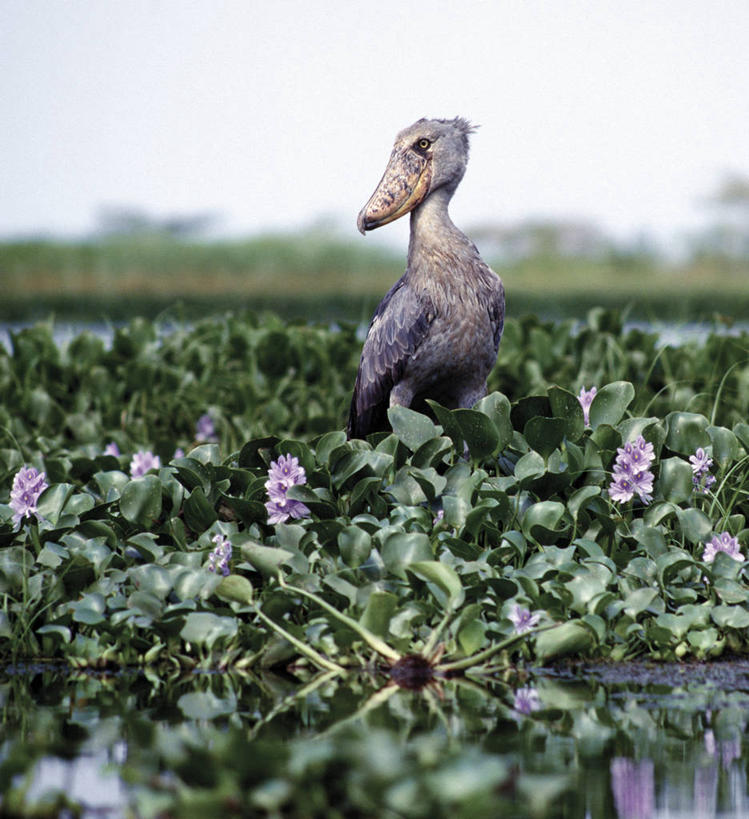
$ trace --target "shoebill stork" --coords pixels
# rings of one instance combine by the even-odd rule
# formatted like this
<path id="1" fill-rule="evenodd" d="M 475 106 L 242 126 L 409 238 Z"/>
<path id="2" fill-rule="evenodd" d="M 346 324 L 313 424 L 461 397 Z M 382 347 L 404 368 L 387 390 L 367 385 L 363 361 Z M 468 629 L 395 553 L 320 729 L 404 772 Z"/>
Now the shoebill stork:
<path id="1" fill-rule="evenodd" d="M 347 425 L 348 438 L 363 438 L 372 432 L 389 429 L 387 408 L 399 405 L 426 412 L 428 397 L 449 408 L 469 407 L 486 394 L 486 379 L 496 360 L 503 327 L 505 298 L 502 280 L 483 262 L 475 245 L 454 225 L 448 214 L 448 205 L 464 174 L 469 152 L 469 136 L 475 129 L 463 118 L 447 119 L 421 119 L 397 135 L 387 168 L 375 191 L 358 216 L 358 227 L 362 234 L 393 221 L 410 212 L 410 239 L 405 273 L 384 297 L 372 318 L 362 352 Z"/>

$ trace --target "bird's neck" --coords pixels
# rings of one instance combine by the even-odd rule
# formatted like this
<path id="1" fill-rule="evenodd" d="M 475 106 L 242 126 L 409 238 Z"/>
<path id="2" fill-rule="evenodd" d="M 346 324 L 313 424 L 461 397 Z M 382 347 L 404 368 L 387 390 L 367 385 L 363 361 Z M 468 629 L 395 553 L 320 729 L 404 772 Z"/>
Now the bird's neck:
<path id="1" fill-rule="evenodd" d="M 435 262 L 441 259 L 460 257 L 468 258 L 475 256 L 475 246 L 453 223 L 448 212 L 448 206 L 454 190 L 444 187 L 434 191 L 416 208 L 411 213 L 410 238 L 408 256 L 409 268 L 419 267 L 418 261 L 429 259 Z"/>

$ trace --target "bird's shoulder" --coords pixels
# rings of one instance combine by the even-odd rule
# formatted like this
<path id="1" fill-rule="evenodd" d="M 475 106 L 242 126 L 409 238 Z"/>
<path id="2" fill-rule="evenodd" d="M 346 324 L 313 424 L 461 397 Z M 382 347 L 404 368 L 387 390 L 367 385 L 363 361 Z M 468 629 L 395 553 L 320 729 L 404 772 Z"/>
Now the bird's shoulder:
<path id="1" fill-rule="evenodd" d="M 366 380 L 375 380 L 388 373 L 396 380 L 399 376 L 400 365 L 412 355 L 424 339 L 437 314 L 437 308 L 431 295 L 421 289 L 412 287 L 405 275 L 388 291 L 375 312 L 370 325 L 362 354 L 363 376 Z"/>

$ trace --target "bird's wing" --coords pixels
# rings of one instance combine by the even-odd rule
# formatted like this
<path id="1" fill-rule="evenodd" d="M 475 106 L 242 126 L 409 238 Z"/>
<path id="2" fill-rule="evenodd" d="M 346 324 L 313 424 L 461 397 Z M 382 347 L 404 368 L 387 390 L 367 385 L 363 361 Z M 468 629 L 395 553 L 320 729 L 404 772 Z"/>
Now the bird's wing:
<path id="1" fill-rule="evenodd" d="M 503 330 L 505 307 L 505 296 L 503 283 L 500 278 L 491 271 L 498 281 L 498 287 L 494 288 L 487 307 L 493 332 L 495 353 L 498 350 Z"/>
<path id="2" fill-rule="evenodd" d="M 425 338 L 436 314 L 434 305 L 429 297 L 418 293 L 409 287 L 403 277 L 391 289 L 381 302 L 372 319 L 362 353 L 352 399 L 347 429 L 348 438 L 363 438 L 372 432 L 388 429 L 387 414 L 391 389 L 402 377 L 408 362 Z"/>

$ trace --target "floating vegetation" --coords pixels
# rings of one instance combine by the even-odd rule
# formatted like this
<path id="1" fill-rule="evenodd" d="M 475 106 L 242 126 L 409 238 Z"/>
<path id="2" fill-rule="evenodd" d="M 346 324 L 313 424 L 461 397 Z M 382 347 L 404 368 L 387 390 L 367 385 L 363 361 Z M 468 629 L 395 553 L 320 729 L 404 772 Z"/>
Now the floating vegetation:
<path id="1" fill-rule="evenodd" d="M 622 332 L 618 315 L 594 312 L 581 330 L 531 319 L 509 323 L 492 386 L 501 386 L 472 409 L 448 410 L 433 403 L 431 418 L 401 407 L 390 409 L 391 433 L 347 442 L 341 428 L 360 345 L 352 331 L 230 316 L 161 335 L 155 325 L 140 319 L 115 332 L 111 347 L 85 332 L 59 350 L 44 324 L 12 334 L 13 351 L 0 353 L 0 464 L 0 567 L 4 655 L 15 659 L 45 656 L 83 665 L 162 665 L 175 668 L 311 666 L 341 672 L 369 667 L 375 656 L 392 666 L 406 656 L 423 657 L 438 674 L 488 674 L 517 663 L 574 655 L 655 659 L 708 658 L 747 650 L 749 584 L 745 572 L 747 548 L 749 339 L 712 336 L 704 344 L 661 349 L 642 331 Z"/>
<path id="2" fill-rule="evenodd" d="M 361 720 L 405 696 L 419 697 L 439 714 L 443 699 L 490 698 L 493 724 L 570 725 L 554 692 L 533 679 L 533 667 L 563 659 L 704 661 L 748 652 L 749 336 L 711 335 L 704 344 L 659 347 L 655 335 L 623 329 L 620 315 L 596 310 L 583 327 L 527 319 L 508 321 L 490 393 L 472 409 L 449 410 L 432 403 L 430 417 L 398 406 L 388 412 L 393 432 L 348 442 L 342 428 L 360 349 L 355 329 L 284 323 L 274 317 L 228 316 L 165 332 L 141 318 L 114 332 L 111 347 L 86 331 L 59 348 L 46 324 L 11 333 L 11 351 L 0 349 L 0 650 L 5 663 L 52 661 L 116 676 L 124 669 L 140 669 L 156 690 L 197 673 L 256 681 L 275 673 L 288 681 L 267 711 L 258 711 L 239 689 L 185 691 L 176 702 L 193 723 L 189 737 L 162 724 L 153 750 L 140 746 L 127 761 L 126 776 L 146 784 L 145 769 L 172 760 L 175 776 L 204 783 L 215 812 L 222 771 L 251 795 L 231 809 L 267 811 L 294 804 L 302 815 L 324 815 L 333 783 L 310 785 L 321 770 L 329 779 L 342 765 L 351 788 L 357 776 L 353 759 L 393 758 L 391 773 L 373 774 L 350 804 L 366 815 L 381 781 L 387 781 L 389 810 L 408 815 L 439 815 L 436 803 L 485 806 L 472 815 L 492 815 L 498 793 L 532 794 L 513 774 L 515 763 L 491 746 L 456 749 L 436 741 L 427 764 L 417 743 L 404 748 L 391 735 L 361 732 Z M 315 735 L 318 763 L 308 763 L 306 738 L 291 746 L 268 745 L 265 773 L 248 768 L 237 748 L 294 703 L 314 700 L 326 686 L 360 688 L 363 694 L 341 719 L 335 744 Z M 145 815 L 182 810 L 192 797 L 165 779 L 138 809 Z M 593 747 L 610 742 L 613 729 L 588 714 L 578 726 Z M 237 718 L 245 733 L 219 739 L 198 720 Z M 561 767 L 539 811 L 550 810 L 556 793 L 575 791 Z M 648 775 L 647 769 L 616 763 L 616 780 Z M 323 807 L 303 811 L 298 800 L 310 787 Z M 5 785 L 31 761 L 6 766 Z M 211 762 L 200 749 L 209 744 L 225 749 Z M 474 784 L 456 792 L 458 774 Z"/>

